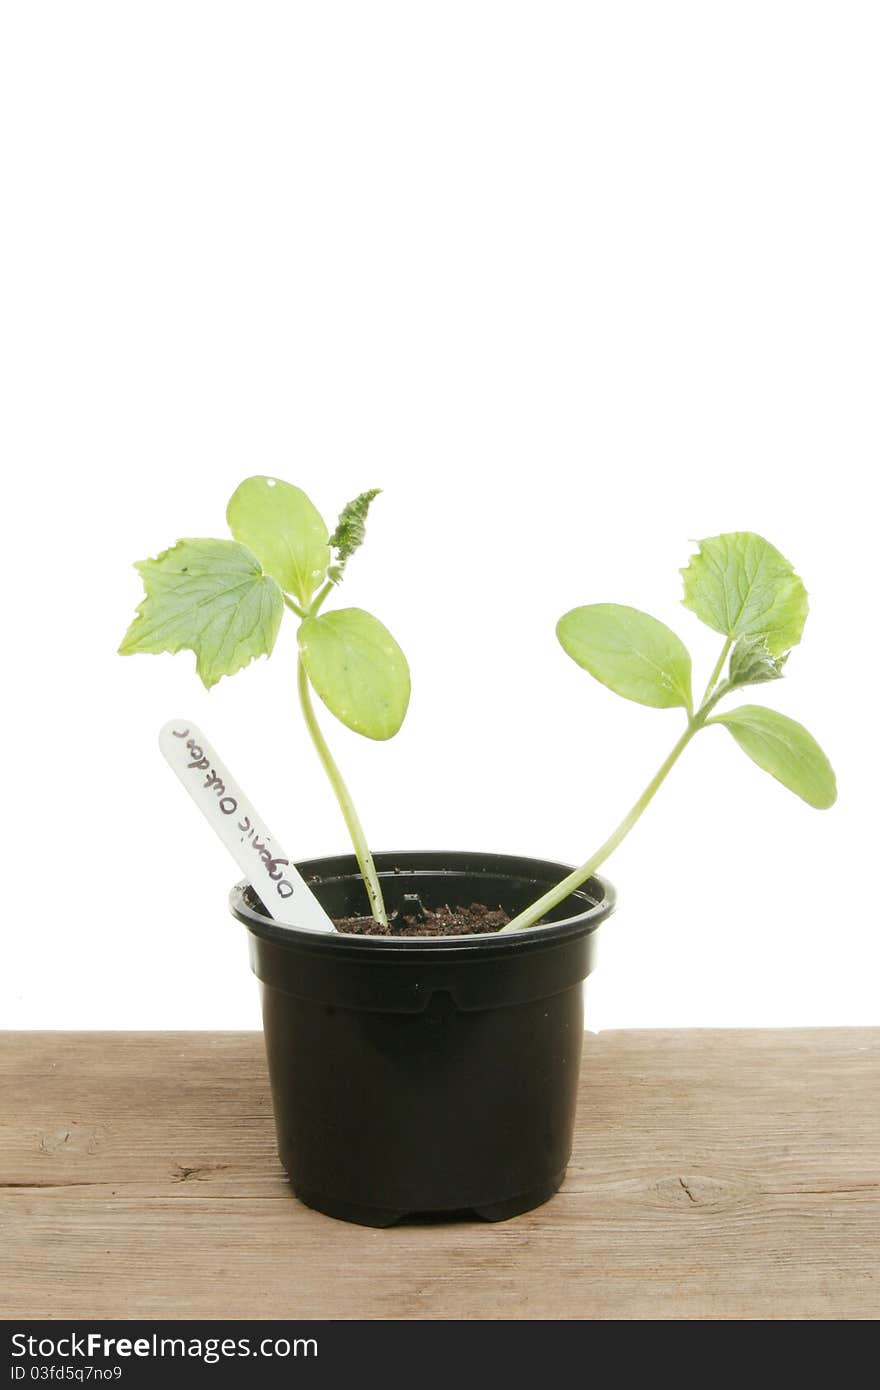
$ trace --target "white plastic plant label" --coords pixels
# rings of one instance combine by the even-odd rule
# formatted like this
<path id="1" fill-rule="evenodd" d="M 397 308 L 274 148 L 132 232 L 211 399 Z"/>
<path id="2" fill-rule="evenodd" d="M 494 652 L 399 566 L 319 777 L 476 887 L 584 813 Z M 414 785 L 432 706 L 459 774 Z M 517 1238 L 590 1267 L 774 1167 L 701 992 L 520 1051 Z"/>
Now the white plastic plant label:
<path id="1" fill-rule="evenodd" d="M 234 858 L 272 917 L 286 925 L 326 932 L 335 930 L 333 923 L 266 825 L 199 729 L 189 720 L 172 720 L 162 727 L 159 737 L 160 749 L 179 779 Z"/>

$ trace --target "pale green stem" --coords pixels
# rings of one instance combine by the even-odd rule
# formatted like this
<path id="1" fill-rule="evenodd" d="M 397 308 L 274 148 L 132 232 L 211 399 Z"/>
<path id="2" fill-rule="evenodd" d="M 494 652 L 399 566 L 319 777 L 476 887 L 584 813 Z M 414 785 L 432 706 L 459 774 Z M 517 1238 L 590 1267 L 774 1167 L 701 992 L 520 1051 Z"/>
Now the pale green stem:
<path id="1" fill-rule="evenodd" d="M 703 706 L 712 694 L 721 675 L 733 642 L 733 638 L 729 636 L 726 640 L 719 658 L 713 671 L 701 703 Z"/>
<path id="2" fill-rule="evenodd" d="M 639 798 L 602 846 L 586 861 L 514 918 L 501 930 L 505 932 L 529 928 L 534 925 L 595 873 L 625 838 L 641 816 L 691 740 L 704 725 L 711 711 L 727 691 L 727 683 L 716 689 L 732 640 L 728 639 L 714 670 L 701 706 L 697 713 L 689 718 L 686 729 Z"/>
<path id="3" fill-rule="evenodd" d="M 283 594 L 284 603 L 303 621 L 309 614 L 296 602 L 287 594 Z"/>
<path id="4" fill-rule="evenodd" d="M 336 586 L 332 580 L 328 580 L 312 602 L 309 612 L 309 616 L 314 616 L 318 611 L 326 599 Z"/>
<path id="5" fill-rule="evenodd" d="M 531 927 L 596 872 L 619 845 L 641 816 L 685 748 L 701 726 L 696 718 L 689 723 L 687 728 L 642 794 L 617 827 L 603 844 L 584 864 L 577 868 L 507 924 L 501 931 L 512 931 Z"/>
<path id="6" fill-rule="evenodd" d="M 387 918 L 383 896 L 376 868 L 354 805 L 340 771 L 329 749 L 318 723 L 312 703 L 307 673 L 300 657 L 298 664 L 297 682 L 300 702 L 307 727 L 321 762 L 336 796 L 349 832 L 368 896 L 373 917 L 381 926 L 387 926 Z"/>

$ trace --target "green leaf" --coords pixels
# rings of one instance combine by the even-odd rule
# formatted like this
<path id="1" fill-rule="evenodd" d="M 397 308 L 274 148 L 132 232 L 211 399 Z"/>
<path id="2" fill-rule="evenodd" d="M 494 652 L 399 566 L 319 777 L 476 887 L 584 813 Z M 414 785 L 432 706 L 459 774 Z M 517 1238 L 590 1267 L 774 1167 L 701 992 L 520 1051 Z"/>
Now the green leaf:
<path id="1" fill-rule="evenodd" d="M 330 539 L 329 545 L 337 551 L 336 560 L 329 568 L 328 575 L 337 584 L 341 581 L 347 561 L 365 540 L 365 523 L 370 504 L 382 489 L 373 489 L 360 494 L 345 506 L 338 519 L 336 528 Z"/>
<path id="2" fill-rule="evenodd" d="M 810 733 L 799 723 L 773 710 L 758 706 L 743 706 L 730 712 L 715 716 L 707 722 L 724 724 L 752 760 L 813 807 L 825 810 L 834 803 L 837 795 L 835 774 L 825 754 Z"/>
<path id="3" fill-rule="evenodd" d="M 267 572 L 275 578 L 282 588 L 307 606 L 326 573 L 330 558 L 328 533 L 323 519 L 302 490 L 279 479 L 255 475 L 239 485 L 228 504 L 226 516 L 233 535 L 251 549 Z"/>
<path id="4" fill-rule="evenodd" d="M 618 694 L 642 704 L 661 708 L 682 706 L 691 710 L 691 657 L 681 640 L 664 624 L 640 610 L 613 604 L 595 604 L 574 609 L 560 618 L 556 631 L 561 645 L 577 664 Z"/>
<path id="5" fill-rule="evenodd" d="M 735 645 L 731 653 L 729 667 L 728 688 L 732 689 L 751 684 L 758 684 L 782 678 L 784 666 L 788 657 L 788 652 L 772 657 L 763 638 L 743 638 Z"/>
<path id="6" fill-rule="evenodd" d="M 410 695 L 410 675 L 406 658 L 397 643 L 382 623 L 365 611 L 349 607 L 306 619 L 299 628 L 299 647 L 308 678 L 321 699 L 340 721 L 356 732 L 375 740 L 386 740 L 397 732 L 405 717 Z"/>
<path id="7" fill-rule="evenodd" d="M 147 559 L 135 565 L 144 580 L 145 595 L 119 649 L 122 654 L 193 651 L 197 659 L 197 671 L 206 687 L 212 687 L 222 676 L 234 674 L 254 658 L 272 651 L 283 612 L 283 598 L 277 583 L 263 572 L 253 553 L 234 540 L 183 539 L 154 559 Z"/>
<path id="8" fill-rule="evenodd" d="M 771 657 L 787 651 L 800 641 L 808 612 L 806 589 L 788 561 L 767 541 L 752 533 L 736 531 L 699 542 L 699 550 L 681 572 L 684 582 L 684 603 L 707 625 L 730 638 L 755 637 L 763 639 Z"/>

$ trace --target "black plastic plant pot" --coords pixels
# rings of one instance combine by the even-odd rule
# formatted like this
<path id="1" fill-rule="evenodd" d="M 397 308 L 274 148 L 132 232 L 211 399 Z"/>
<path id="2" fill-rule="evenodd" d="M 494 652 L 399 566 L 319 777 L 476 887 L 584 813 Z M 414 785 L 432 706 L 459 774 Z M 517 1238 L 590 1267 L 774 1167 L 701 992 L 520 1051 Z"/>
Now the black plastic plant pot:
<path id="1" fill-rule="evenodd" d="M 613 912 L 614 892 L 608 883 L 595 876 L 549 914 L 547 924 L 521 932 L 430 938 L 327 934 L 281 926 L 265 915 L 252 889 L 241 883 L 231 892 L 231 911 L 249 930 L 252 968 L 261 982 L 264 1029 L 280 1156 L 299 1200 L 331 1216 L 367 1225 L 388 1226 L 408 1216 L 471 1213 L 490 1222 L 512 1217 L 545 1202 L 561 1185 L 571 1151 L 583 1028 L 583 983 L 592 966 L 596 928 Z M 389 914 L 404 906 L 403 895 L 416 893 L 426 909 L 482 903 L 516 913 L 569 872 L 565 865 L 501 854 L 407 852 L 375 856 Z M 352 855 L 301 862 L 300 871 L 331 918 L 368 913 L 365 889 Z"/>

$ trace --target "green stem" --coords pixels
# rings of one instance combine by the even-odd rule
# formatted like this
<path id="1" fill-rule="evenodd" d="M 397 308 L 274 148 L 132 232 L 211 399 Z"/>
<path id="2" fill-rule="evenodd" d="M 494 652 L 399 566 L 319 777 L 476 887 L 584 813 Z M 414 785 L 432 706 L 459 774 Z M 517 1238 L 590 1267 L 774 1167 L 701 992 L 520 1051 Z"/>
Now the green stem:
<path id="1" fill-rule="evenodd" d="M 619 845 L 640 818 L 685 748 L 702 725 L 702 711 L 690 721 L 685 731 L 635 804 L 600 848 L 586 861 L 514 918 L 501 930 L 507 932 L 531 927 L 595 873 Z"/>
<path id="2" fill-rule="evenodd" d="M 283 596 L 284 602 L 288 608 L 296 614 L 300 619 L 304 620 L 309 614 L 296 602 L 286 593 Z"/>
<path id="3" fill-rule="evenodd" d="M 729 636 L 726 640 L 719 658 L 713 671 L 701 703 L 704 706 L 712 694 L 721 675 L 733 642 L 733 638 Z"/>
<path id="4" fill-rule="evenodd" d="M 328 580 L 313 600 L 309 610 L 309 616 L 315 616 L 325 600 L 336 586 L 332 580 Z"/>
<path id="5" fill-rule="evenodd" d="M 373 917 L 381 926 L 387 926 L 387 918 L 382 891 L 375 865 L 353 802 L 342 776 L 325 740 L 316 718 L 305 668 L 300 657 L 298 662 L 297 683 L 300 702 L 306 725 L 319 757 L 339 803 L 354 849 L 367 892 Z"/>
<path id="6" fill-rule="evenodd" d="M 705 724 L 712 710 L 729 689 L 729 683 L 725 682 L 716 688 L 733 639 L 728 639 L 716 666 L 699 710 L 689 718 L 686 729 L 639 798 L 609 837 L 591 857 L 509 922 L 501 931 L 521 930 L 533 926 L 545 915 L 594 874 L 620 844 L 637 822 L 693 737 Z"/>

